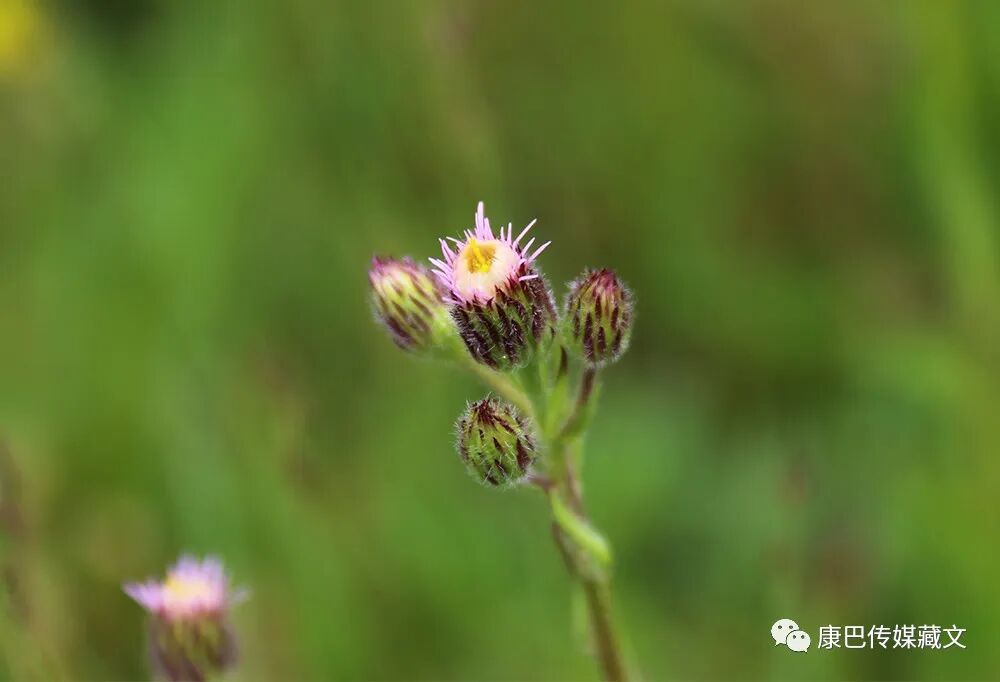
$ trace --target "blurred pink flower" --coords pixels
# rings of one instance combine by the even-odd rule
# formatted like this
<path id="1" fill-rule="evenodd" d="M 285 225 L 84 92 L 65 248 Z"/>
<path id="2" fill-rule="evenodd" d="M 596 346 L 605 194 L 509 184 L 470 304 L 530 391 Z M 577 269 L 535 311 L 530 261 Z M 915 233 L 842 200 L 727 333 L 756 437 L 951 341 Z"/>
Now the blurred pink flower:
<path id="1" fill-rule="evenodd" d="M 140 583 L 126 583 L 123 587 L 125 592 L 148 611 L 168 620 L 178 620 L 194 618 L 204 615 L 217 615 L 223 613 L 231 606 L 245 599 L 248 591 L 241 588 L 233 589 L 220 560 L 215 557 L 205 557 L 202 561 L 185 554 L 168 571 L 165 581 L 150 579 Z"/>

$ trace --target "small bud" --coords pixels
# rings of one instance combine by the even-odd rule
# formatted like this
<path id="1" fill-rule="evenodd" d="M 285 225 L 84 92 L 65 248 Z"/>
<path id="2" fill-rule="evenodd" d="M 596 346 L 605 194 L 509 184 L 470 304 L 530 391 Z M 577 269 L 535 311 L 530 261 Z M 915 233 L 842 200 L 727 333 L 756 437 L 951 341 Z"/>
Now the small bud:
<path id="1" fill-rule="evenodd" d="M 204 680 L 216 677 L 233 667 L 236 661 L 236 641 L 228 622 L 228 610 L 246 597 L 246 590 L 233 590 L 219 560 L 206 557 L 202 562 L 185 555 L 170 569 L 165 581 L 149 580 L 144 583 L 127 583 L 123 590 L 150 613 L 148 628 L 150 667 L 157 678 L 168 680 Z"/>
<path id="2" fill-rule="evenodd" d="M 149 624 L 148 641 L 151 670 L 156 678 L 172 681 L 195 681 L 210 680 L 230 669 L 235 663 L 235 643 L 228 623 L 218 619 L 204 618 L 196 621 L 167 621 L 153 618 Z"/>
<path id="3" fill-rule="evenodd" d="M 509 371 L 529 364 L 539 349 L 547 349 L 555 335 L 555 307 L 549 290 L 543 279 L 539 277 L 528 281 L 512 280 L 508 286 L 498 290 L 494 298 L 485 303 L 471 302 L 452 306 L 451 315 L 468 350 L 474 359 L 496 370 Z"/>
<path id="4" fill-rule="evenodd" d="M 470 474 L 480 482 L 494 486 L 511 486 L 523 479 L 536 456 L 536 442 L 526 418 L 522 416 L 514 406 L 494 398 L 487 397 L 469 406 L 457 423 L 457 449 Z"/>
<path id="5" fill-rule="evenodd" d="M 589 365 L 598 366 L 615 362 L 627 349 L 631 335 L 633 312 L 633 301 L 632 294 L 610 269 L 601 269 L 587 272 L 570 284 L 570 291 L 567 297 L 563 322 L 565 339 L 572 350 L 583 357 Z"/>
<path id="6" fill-rule="evenodd" d="M 426 268 L 416 264 L 409 258 L 396 259 L 376 256 L 372 261 L 369 276 L 372 294 L 372 304 L 376 317 L 386 328 L 395 343 L 405 350 L 420 352 L 428 350 L 440 344 L 453 329 L 452 324 L 442 300 L 442 290 Z"/>
<path id="7" fill-rule="evenodd" d="M 474 359 L 497 370 L 511 370 L 528 364 L 540 348 L 548 347 L 555 335 L 556 312 L 552 293 L 536 267 L 535 260 L 550 242 L 533 249 L 534 238 L 522 245 L 521 241 L 533 225 L 534 220 L 514 239 L 511 225 L 499 228 L 499 235 L 494 234 L 480 201 L 475 218 L 475 230 L 466 230 L 464 241 L 454 240 L 453 246 L 440 239 L 443 260 L 430 259 L 435 266 L 434 273 L 446 288 L 447 302 L 460 336 Z"/>

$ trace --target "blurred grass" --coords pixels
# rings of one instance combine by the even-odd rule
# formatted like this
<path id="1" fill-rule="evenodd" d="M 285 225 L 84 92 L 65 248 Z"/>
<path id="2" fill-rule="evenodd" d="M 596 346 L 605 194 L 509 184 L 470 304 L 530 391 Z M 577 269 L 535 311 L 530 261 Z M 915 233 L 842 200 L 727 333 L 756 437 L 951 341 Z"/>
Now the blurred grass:
<path id="1" fill-rule="evenodd" d="M 539 235 L 555 240 L 543 266 L 558 287 L 586 265 L 616 267 L 638 293 L 639 319 L 632 351 L 610 374 L 589 448 L 586 477 L 592 515 L 616 545 L 619 612 L 647 679 L 997 679 L 1000 675 L 997 568 L 1000 339 L 997 207 L 1000 10 L 994 3 L 624 3 L 616 6 L 474 2 L 316 3 L 27 2 L 0 0 L 0 432 L 7 453 L 0 471 L 0 561 L 4 578 L 0 678 L 135 679 L 143 676 L 141 613 L 120 593 L 119 582 L 157 573 L 182 550 L 221 553 L 254 596 L 237 614 L 247 679 L 569 679 L 594 677 L 594 667 L 570 636 L 569 590 L 548 534 L 544 504 L 528 491 L 499 495 L 471 484 L 451 451 L 451 423 L 465 402 L 483 392 L 460 374 L 402 356 L 369 320 L 364 270 L 373 251 L 430 256 L 438 236 L 466 228 L 480 197 L 497 221 L 539 219 Z M 769 645 L 769 624 L 786 615 L 804 625 L 926 623 L 967 627 L 967 650 L 930 652 L 815 651 L 795 658 Z"/>

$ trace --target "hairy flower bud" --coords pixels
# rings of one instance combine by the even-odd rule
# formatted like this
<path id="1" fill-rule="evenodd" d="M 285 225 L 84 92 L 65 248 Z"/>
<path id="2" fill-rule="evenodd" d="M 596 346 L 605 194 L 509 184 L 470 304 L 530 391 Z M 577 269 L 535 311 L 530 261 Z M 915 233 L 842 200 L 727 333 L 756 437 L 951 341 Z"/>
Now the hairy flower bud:
<path id="1" fill-rule="evenodd" d="M 526 418 L 512 405 L 491 397 L 487 397 L 469 406 L 457 423 L 457 449 L 470 474 L 480 482 L 494 486 L 509 486 L 517 483 L 525 476 L 536 456 L 536 442 Z"/>
<path id="2" fill-rule="evenodd" d="M 463 341 L 474 359 L 497 370 L 506 371 L 527 365 L 539 349 L 547 347 L 555 336 L 555 307 L 547 287 L 540 278 L 528 281 L 512 281 L 487 303 L 471 302 L 453 306 L 451 313 Z"/>
<path id="3" fill-rule="evenodd" d="M 197 681 L 213 679 L 233 666 L 236 660 L 235 641 L 228 623 L 221 619 L 208 617 L 197 620 L 179 621 L 172 622 L 154 618 L 149 622 L 148 644 L 151 669 L 157 678 L 173 681 Z"/>
<path id="4" fill-rule="evenodd" d="M 377 318 L 386 328 L 395 343 L 405 350 L 420 352 L 428 350 L 440 344 L 452 330 L 452 324 L 442 299 L 443 291 L 427 269 L 415 263 L 409 258 L 397 259 L 375 256 L 369 271 L 373 309 Z"/>
<path id="5" fill-rule="evenodd" d="M 552 294 L 534 262 L 550 241 L 531 251 L 534 238 L 521 246 L 521 241 L 534 224 L 534 220 L 514 239 L 511 224 L 494 234 L 480 201 L 475 218 L 475 229 L 465 231 L 464 240 L 451 239 L 455 247 L 440 239 L 443 260 L 430 259 L 435 266 L 434 273 L 447 290 L 446 299 L 458 331 L 470 354 L 477 361 L 499 370 L 509 370 L 528 364 L 539 348 L 546 347 L 555 336 L 556 312 Z"/>
<path id="6" fill-rule="evenodd" d="M 214 678 L 234 666 L 236 661 L 236 643 L 227 619 L 229 608 L 246 597 L 245 590 L 232 590 L 221 563 L 217 559 L 207 558 L 201 561 L 185 555 L 170 569 L 164 581 L 150 580 L 143 583 L 128 583 L 123 590 L 151 614 L 148 627 L 150 667 L 156 677 L 168 680 L 204 680 Z"/>
<path id="7" fill-rule="evenodd" d="M 565 339 L 570 348 L 583 357 L 589 365 L 598 366 L 614 362 L 626 351 L 630 340 L 633 314 L 633 301 L 631 293 L 610 269 L 587 271 L 570 285 L 570 291 L 567 297 L 563 322 Z"/>

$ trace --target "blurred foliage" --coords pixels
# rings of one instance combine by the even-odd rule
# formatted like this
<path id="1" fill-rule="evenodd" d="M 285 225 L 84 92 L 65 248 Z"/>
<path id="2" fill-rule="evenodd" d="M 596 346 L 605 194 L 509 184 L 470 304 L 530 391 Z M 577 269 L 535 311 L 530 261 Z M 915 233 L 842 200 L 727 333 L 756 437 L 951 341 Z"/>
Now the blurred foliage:
<path id="1" fill-rule="evenodd" d="M 544 503 L 531 490 L 502 494 L 473 485 L 453 454 L 451 426 L 465 402 L 485 392 L 457 372 L 403 356 L 369 319 L 365 271 L 372 252 L 431 256 L 438 237 L 469 227 L 478 198 L 497 221 L 539 219 L 538 236 L 555 240 L 542 263 L 558 288 L 586 265 L 615 267 L 636 289 L 639 315 L 631 353 L 610 372 L 588 451 L 586 478 L 592 516 L 616 544 L 618 609 L 647 679 L 996 679 L 1000 676 L 999 553 L 1000 205 L 1000 4 L 988 2 L 800 3 L 794 1 L 619 3 L 390 2 L 168 2 L 164 0 L 0 0 L 0 577 L 0 678 L 139 679 L 145 674 L 140 610 L 120 592 L 120 581 L 157 574 L 183 550 L 220 553 L 254 597 L 237 611 L 246 679 L 588 679 L 597 673 L 571 634 L 568 581 L 549 537 Z M 966 651 L 817 651 L 795 656 L 772 646 L 768 630 L 777 617 L 793 617 L 815 636 L 820 625 L 932 623 L 967 627 Z"/>

